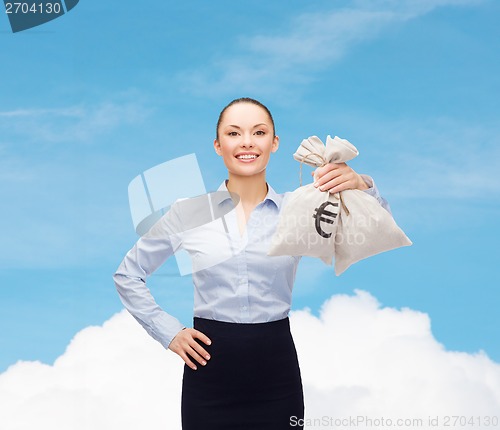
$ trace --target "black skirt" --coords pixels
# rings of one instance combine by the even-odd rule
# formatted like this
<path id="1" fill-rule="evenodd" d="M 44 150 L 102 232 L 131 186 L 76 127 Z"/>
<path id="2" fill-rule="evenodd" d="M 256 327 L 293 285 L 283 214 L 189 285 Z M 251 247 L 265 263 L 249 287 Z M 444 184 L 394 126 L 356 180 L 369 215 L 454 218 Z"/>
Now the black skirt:
<path id="1" fill-rule="evenodd" d="M 206 345 L 200 342 L 212 358 L 203 366 L 193 360 L 197 367 L 196 371 L 184 365 L 182 392 L 182 430 L 235 430 L 242 429 L 260 430 L 303 429 L 295 424 L 304 417 L 304 406 L 301 376 L 295 347 L 290 331 L 289 318 L 266 323 L 245 324 L 224 322 L 194 317 L 194 328 L 207 335 L 212 341 L 211 345 Z"/>

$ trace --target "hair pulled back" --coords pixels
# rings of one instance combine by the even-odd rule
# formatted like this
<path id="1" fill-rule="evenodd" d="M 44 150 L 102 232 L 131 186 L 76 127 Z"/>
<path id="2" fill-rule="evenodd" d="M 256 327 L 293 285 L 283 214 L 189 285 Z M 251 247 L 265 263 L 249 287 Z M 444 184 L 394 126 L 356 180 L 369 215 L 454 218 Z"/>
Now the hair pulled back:
<path id="1" fill-rule="evenodd" d="M 260 107 L 265 110 L 271 122 L 273 130 L 273 137 L 276 135 L 275 130 L 275 126 L 273 118 L 271 113 L 269 109 L 263 104 L 257 100 L 247 97 L 238 98 L 233 100 L 223 108 L 219 115 L 216 128 L 216 135 L 217 141 L 219 138 L 219 128 L 226 110 L 232 106 L 239 103 L 248 103 L 253 104 Z"/>

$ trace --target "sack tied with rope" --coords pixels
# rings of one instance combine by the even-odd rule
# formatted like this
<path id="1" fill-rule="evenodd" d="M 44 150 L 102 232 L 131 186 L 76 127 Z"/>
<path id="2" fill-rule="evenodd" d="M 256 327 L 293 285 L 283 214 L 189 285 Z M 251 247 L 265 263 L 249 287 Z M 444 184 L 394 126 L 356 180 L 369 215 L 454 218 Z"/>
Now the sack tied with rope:
<path id="1" fill-rule="evenodd" d="M 379 253 L 412 244 L 410 240 L 398 226 L 389 212 L 381 206 L 377 199 L 361 190 L 351 189 L 332 194 L 327 191 L 321 191 L 312 184 L 302 186 L 302 163 L 315 167 L 321 167 L 328 163 L 341 163 L 349 161 L 359 154 L 355 146 L 345 139 L 327 137 L 326 146 L 316 135 L 303 140 L 294 155 L 294 159 L 300 162 L 300 186 L 287 197 L 280 215 L 277 229 L 272 239 L 268 255 L 285 255 L 317 257 L 330 266 L 335 259 L 335 272 L 337 276 L 358 261 Z"/>

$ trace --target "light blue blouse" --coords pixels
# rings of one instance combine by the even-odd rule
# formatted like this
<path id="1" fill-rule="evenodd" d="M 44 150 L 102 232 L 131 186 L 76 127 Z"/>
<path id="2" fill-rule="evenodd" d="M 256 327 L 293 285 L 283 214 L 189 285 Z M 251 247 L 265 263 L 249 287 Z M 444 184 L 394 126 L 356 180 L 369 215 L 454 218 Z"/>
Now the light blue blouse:
<path id="1" fill-rule="evenodd" d="M 285 318 L 290 311 L 293 285 L 300 256 L 268 256 L 267 251 L 277 226 L 280 211 L 288 193 L 277 194 L 270 185 L 265 199 L 255 207 L 248 220 L 244 234 L 240 234 L 233 201 L 228 195 L 225 180 L 209 200 L 211 216 L 206 222 L 202 222 L 206 200 L 200 201 L 199 209 L 194 209 L 191 200 L 188 214 L 182 201 L 175 202 L 170 209 L 151 229 L 148 233 L 141 237 L 127 254 L 114 275 L 114 281 L 123 305 L 151 336 L 167 348 L 173 338 L 184 326 L 173 316 L 163 310 L 156 302 L 146 284 L 146 279 L 173 254 L 180 249 L 187 251 L 192 260 L 192 278 L 195 286 L 194 299 L 194 316 L 222 321 L 241 323 L 268 322 Z M 380 196 L 371 176 L 361 175 L 370 188 L 365 191 L 374 197 L 390 212 L 389 204 Z M 198 218 L 198 225 L 189 225 L 191 218 Z"/>

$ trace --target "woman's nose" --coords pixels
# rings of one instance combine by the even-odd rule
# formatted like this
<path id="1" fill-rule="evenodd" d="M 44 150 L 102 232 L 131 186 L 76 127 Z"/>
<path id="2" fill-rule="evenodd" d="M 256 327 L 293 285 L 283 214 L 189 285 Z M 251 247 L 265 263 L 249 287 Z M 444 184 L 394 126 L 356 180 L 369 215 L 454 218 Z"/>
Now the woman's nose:
<path id="1" fill-rule="evenodd" d="M 252 136 L 249 134 L 246 133 L 243 135 L 242 144 L 247 147 L 249 146 L 253 146 Z"/>

